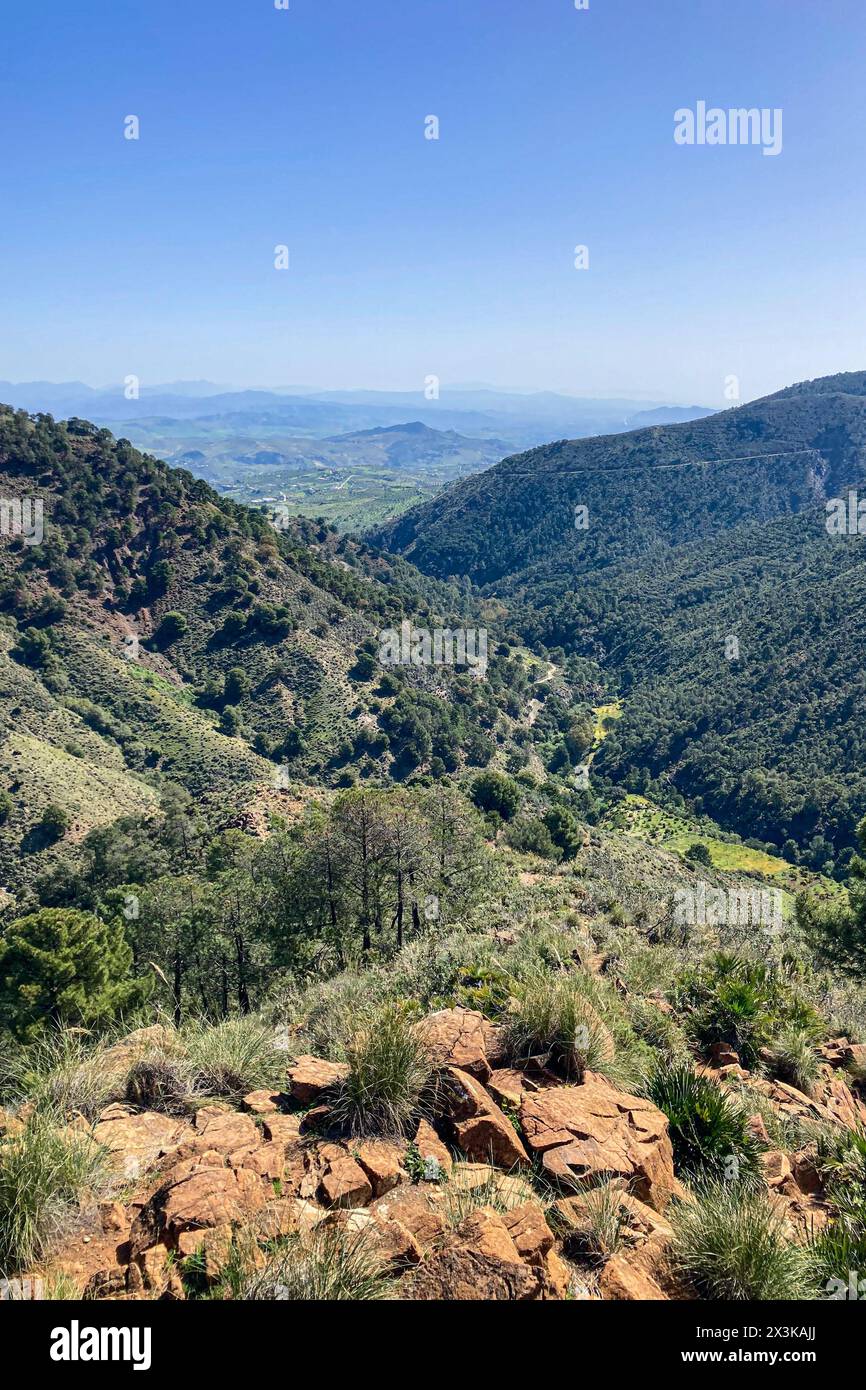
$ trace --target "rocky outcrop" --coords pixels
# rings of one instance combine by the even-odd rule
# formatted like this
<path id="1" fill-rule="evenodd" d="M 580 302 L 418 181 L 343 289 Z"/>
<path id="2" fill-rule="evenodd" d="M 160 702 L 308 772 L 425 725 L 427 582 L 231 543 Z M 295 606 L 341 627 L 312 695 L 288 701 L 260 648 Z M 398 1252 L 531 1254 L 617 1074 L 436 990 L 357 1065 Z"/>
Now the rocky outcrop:
<path id="1" fill-rule="evenodd" d="M 439 1011 L 427 1017 L 416 1026 L 429 1052 L 432 1062 L 439 1067 L 455 1067 L 485 1082 L 489 1079 L 492 1069 L 490 1057 L 498 1052 L 498 1031 L 482 1013 L 458 1007 Z"/>
<path id="2" fill-rule="evenodd" d="M 484 1086 L 468 1073 L 450 1065 L 440 1073 L 437 1101 L 437 1110 L 443 1121 L 450 1128 L 455 1143 L 470 1159 L 508 1169 L 529 1163 L 527 1152 L 514 1126 L 497 1106 Z"/>
<path id="3" fill-rule="evenodd" d="M 110 1106 L 101 1113 L 92 1131 L 94 1139 L 109 1151 L 113 1169 L 134 1178 L 176 1147 L 193 1130 L 188 1121 L 153 1111 L 138 1111 L 132 1106 L 118 1103 Z"/>
<path id="4" fill-rule="evenodd" d="M 520 1123 L 530 1151 L 540 1159 L 546 1174 L 565 1187 L 578 1188 L 597 1185 L 610 1178 L 624 1178 L 638 1197 L 657 1210 L 663 1211 L 675 1188 L 672 1151 L 666 1117 L 649 1101 L 617 1090 L 602 1077 L 588 1072 L 582 1085 L 547 1088 L 523 1097 L 520 1110 Z"/>

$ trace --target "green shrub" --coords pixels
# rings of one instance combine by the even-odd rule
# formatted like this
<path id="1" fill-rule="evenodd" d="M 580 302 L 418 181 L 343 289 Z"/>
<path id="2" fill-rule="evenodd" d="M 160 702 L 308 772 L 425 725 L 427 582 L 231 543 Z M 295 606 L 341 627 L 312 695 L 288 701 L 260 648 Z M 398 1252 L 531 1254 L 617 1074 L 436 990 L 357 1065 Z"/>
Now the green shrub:
<path id="1" fill-rule="evenodd" d="M 555 845 L 548 827 L 540 820 L 523 819 L 509 825 L 506 829 L 504 836 L 505 843 L 511 848 L 523 853 L 531 853 L 547 859 L 556 860 L 562 858 L 562 852 Z"/>
<path id="2" fill-rule="evenodd" d="M 719 1084 L 708 1076 L 695 1074 L 689 1061 L 656 1070 L 647 1087 L 649 1097 L 668 1118 L 676 1171 L 689 1178 L 720 1179 L 734 1177 L 748 1180 L 756 1178 L 760 1168 L 759 1149 L 747 1129 L 747 1117 L 738 1104 L 724 1092 Z"/>
<path id="3" fill-rule="evenodd" d="M 806 1030 L 820 1031 L 821 1023 L 814 1011 L 803 1001 L 777 971 L 763 963 L 733 954 L 716 952 L 697 968 L 682 975 L 673 992 L 673 1003 L 686 1013 L 686 1027 L 696 1042 L 704 1047 L 722 1041 L 736 1050 L 745 1066 L 753 1069 L 759 1061 L 760 1052 L 784 1026 L 790 1024 Z"/>
<path id="4" fill-rule="evenodd" d="M 478 775 L 471 784 L 471 796 L 475 805 L 484 812 L 494 812 L 504 820 L 510 820 L 521 801 L 521 789 L 513 780 L 504 774 L 493 771 L 488 771 Z"/>
<path id="5" fill-rule="evenodd" d="M 671 1255 L 674 1267 L 694 1288 L 700 1297 L 712 1301 L 774 1301 L 797 1300 L 813 1297 L 815 1289 L 806 1252 L 788 1239 L 783 1216 L 772 1208 L 766 1194 L 735 1183 L 723 1183 L 703 1190 L 694 1204 L 678 1204 L 669 1215 L 675 1232 Z"/>
<path id="6" fill-rule="evenodd" d="M 333 1104 L 334 1121 L 346 1132 L 355 1135 L 403 1136 L 413 1130 L 421 1111 L 423 1093 L 431 1076 L 431 1064 L 428 1052 L 403 1004 L 388 1003 L 368 1016 L 346 1044 L 345 1053 L 350 1073 L 337 1089 Z"/>
<path id="7" fill-rule="evenodd" d="M 59 908 L 45 908 L 11 923 L 0 941 L 0 1021 L 19 1039 L 28 1041 L 55 1026 L 101 1022 L 137 1004 L 147 992 L 147 981 L 130 978 L 133 957 L 120 922 L 106 922 L 88 912 Z"/>

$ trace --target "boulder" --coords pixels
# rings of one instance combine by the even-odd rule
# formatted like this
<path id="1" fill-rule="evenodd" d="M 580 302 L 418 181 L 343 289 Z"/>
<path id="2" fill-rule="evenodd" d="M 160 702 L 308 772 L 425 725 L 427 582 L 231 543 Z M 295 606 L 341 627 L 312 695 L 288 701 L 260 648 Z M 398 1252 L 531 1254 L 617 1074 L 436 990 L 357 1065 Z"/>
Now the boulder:
<path id="1" fill-rule="evenodd" d="M 265 1140 L 280 1144 L 286 1153 L 290 1150 L 300 1146 L 300 1116 L 276 1113 L 263 1115 L 262 1132 Z"/>
<path id="2" fill-rule="evenodd" d="M 347 1064 L 329 1062 L 311 1055 L 302 1055 L 288 1070 L 291 1097 L 300 1104 L 305 1105 L 315 1104 L 324 1093 L 329 1091 L 348 1076 L 349 1068 Z"/>
<path id="3" fill-rule="evenodd" d="M 353 1150 L 353 1155 L 369 1179 L 374 1197 L 381 1197 L 408 1178 L 403 1163 L 405 1152 L 405 1146 L 386 1140 L 365 1140 L 358 1143 Z"/>
<path id="4" fill-rule="evenodd" d="M 133 1178 L 152 1165 L 162 1156 L 175 1148 L 184 1137 L 192 1132 L 188 1123 L 184 1120 L 154 1111 L 138 1111 L 126 1104 L 114 1104 L 102 1112 L 92 1131 L 94 1139 L 110 1152 L 112 1168 Z"/>
<path id="5" fill-rule="evenodd" d="M 450 1243 L 506 1262 L 521 1263 L 521 1257 L 502 1215 L 491 1207 L 482 1207 L 470 1212 L 455 1229 Z"/>
<path id="6" fill-rule="evenodd" d="M 442 1238 L 448 1230 L 448 1224 L 442 1211 L 442 1197 L 438 1188 L 407 1185 L 401 1185 L 382 1198 L 377 1199 L 370 1208 L 373 1217 L 380 1222 L 397 1222 L 410 1233 L 421 1250 L 427 1250 Z"/>
<path id="7" fill-rule="evenodd" d="M 514 1244 L 520 1258 L 526 1263 L 533 1265 L 544 1265 L 548 1254 L 553 1249 L 554 1237 L 545 1217 L 543 1209 L 538 1203 L 530 1201 L 521 1204 L 502 1214 L 502 1220 Z"/>
<path id="8" fill-rule="evenodd" d="M 540 1159 L 545 1172 L 561 1185 L 578 1189 L 621 1176 L 637 1197 L 658 1211 L 663 1211 L 674 1190 L 673 1158 L 666 1116 L 649 1101 L 620 1091 L 601 1076 L 587 1072 L 583 1085 L 549 1088 L 523 1097 L 520 1113 L 522 1129 L 531 1152 Z"/>
<path id="9" fill-rule="evenodd" d="M 850 1044 L 846 1047 L 844 1059 L 845 1065 L 855 1082 L 860 1085 L 866 1083 L 866 1044 Z"/>
<path id="10" fill-rule="evenodd" d="M 455 1067 L 485 1081 L 490 1077 L 492 1069 L 488 1057 L 488 1043 L 496 1037 L 494 1027 L 480 1012 L 457 1007 L 439 1011 L 422 1020 L 417 1026 L 417 1030 L 429 1050 L 432 1062 L 438 1067 Z"/>
<path id="11" fill-rule="evenodd" d="M 363 1167 L 339 1144 L 324 1145 L 318 1156 L 324 1164 L 324 1171 L 321 1178 L 319 1196 L 323 1204 L 329 1207 L 363 1207 L 373 1198 L 373 1187 Z"/>
<path id="12" fill-rule="evenodd" d="M 248 1114 L 216 1107 L 205 1107 L 197 1112 L 195 1119 L 196 1138 L 194 1142 L 203 1153 L 205 1147 L 227 1154 L 239 1149 L 249 1149 L 258 1145 L 262 1138 L 261 1132 Z"/>
<path id="13" fill-rule="evenodd" d="M 419 1123 L 414 1139 L 414 1143 L 425 1166 L 423 1177 L 427 1181 L 436 1181 L 451 1172 L 453 1164 L 451 1154 L 428 1122 L 423 1119 Z"/>
<path id="14" fill-rule="evenodd" d="M 792 1167 L 787 1155 L 783 1151 L 775 1150 L 761 1154 L 761 1161 L 765 1183 L 771 1188 L 779 1188 L 786 1184 L 792 1177 Z"/>
<path id="15" fill-rule="evenodd" d="M 621 1301 L 668 1301 L 668 1296 L 642 1264 L 631 1260 L 626 1255 L 616 1254 L 606 1261 L 599 1277 L 599 1288 L 603 1299 Z"/>
<path id="16" fill-rule="evenodd" d="M 713 1042 L 709 1048 L 709 1056 L 712 1066 L 718 1069 L 723 1067 L 740 1065 L 740 1057 L 733 1047 L 724 1042 Z"/>
<path id="17" fill-rule="evenodd" d="M 527 1079 L 524 1073 L 514 1069 L 504 1068 L 493 1071 L 487 1083 L 487 1087 L 497 1104 L 510 1106 L 514 1110 L 518 1109 L 522 1098 L 523 1092 L 527 1087 Z"/>
<path id="18" fill-rule="evenodd" d="M 505 1116 L 482 1085 L 468 1073 L 450 1065 L 440 1075 L 440 1085 L 437 1099 L 440 1112 L 451 1126 L 457 1146 L 471 1159 L 508 1169 L 528 1163 L 528 1155 L 513 1125 Z"/>
<path id="19" fill-rule="evenodd" d="M 198 1167 L 193 1171 L 162 1186 L 139 1212 L 132 1225 L 130 1239 L 132 1253 L 137 1254 L 160 1242 L 174 1248 L 183 1232 L 243 1224 L 266 1206 L 267 1188 L 256 1174 L 245 1169 Z"/>
<path id="20" fill-rule="evenodd" d="M 278 1113 L 282 1099 L 282 1093 L 276 1093 L 266 1090 L 259 1090 L 248 1093 L 241 1099 L 241 1109 L 262 1116 Z"/>

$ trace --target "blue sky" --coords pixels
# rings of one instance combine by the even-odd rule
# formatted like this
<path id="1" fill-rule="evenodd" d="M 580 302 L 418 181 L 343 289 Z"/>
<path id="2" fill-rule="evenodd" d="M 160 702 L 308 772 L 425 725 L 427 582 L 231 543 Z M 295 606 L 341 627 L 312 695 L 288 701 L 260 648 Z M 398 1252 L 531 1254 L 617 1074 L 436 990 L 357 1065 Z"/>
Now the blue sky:
<path id="1" fill-rule="evenodd" d="M 798 379 L 866 366 L 866 82 L 866 14 L 861 0 L 600 0 L 577 12 L 573 0 L 293 0 L 284 12 L 270 0 L 4 1 L 0 93 L 4 193 L 0 232 L 0 379 L 79 379 L 95 384 L 205 377 L 232 384 L 419 389 L 425 377 L 590 395 L 639 394 L 688 403 L 721 404 L 725 377 L 736 375 L 746 400 Z M 682 147 L 673 142 L 674 112 L 703 99 L 711 106 L 783 108 L 783 151 L 774 159 L 755 147 Z M 573 247 L 589 246 L 590 270 L 574 270 Z M 290 247 L 290 270 L 274 270 L 274 246 Z M 141 118 L 140 140 L 122 138 L 128 114 Z M 440 140 L 424 140 L 424 119 L 436 114 Z"/>

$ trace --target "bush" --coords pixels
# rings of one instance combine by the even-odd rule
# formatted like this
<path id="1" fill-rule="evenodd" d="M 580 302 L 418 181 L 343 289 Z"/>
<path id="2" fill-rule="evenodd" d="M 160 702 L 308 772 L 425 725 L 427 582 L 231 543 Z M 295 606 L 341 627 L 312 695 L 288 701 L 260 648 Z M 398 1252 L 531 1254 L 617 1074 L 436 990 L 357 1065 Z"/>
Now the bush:
<path id="1" fill-rule="evenodd" d="M 760 1169 L 759 1148 L 748 1132 L 746 1115 L 715 1081 L 706 1076 L 696 1075 L 687 1060 L 672 1066 L 657 1069 L 647 1088 L 649 1097 L 668 1118 L 675 1163 L 678 1172 L 692 1179 L 699 1178 L 720 1180 L 734 1176 L 746 1179 L 755 1179 Z"/>
<path id="2" fill-rule="evenodd" d="M 508 826 L 504 835 L 505 842 L 509 847 L 523 853 L 532 853 L 547 859 L 557 860 L 561 858 L 561 852 L 554 843 L 549 828 L 540 820 L 520 820 Z"/>
<path id="3" fill-rule="evenodd" d="M 0 1140 L 0 1271 L 11 1273 L 46 1257 L 55 1241 L 63 1236 L 83 1194 L 97 1187 L 103 1176 L 104 1152 L 88 1135 L 58 1127 L 57 1117 L 37 1112 L 19 1133 Z"/>
<path id="4" fill-rule="evenodd" d="M 695 842 L 690 845 L 685 853 L 685 859 L 693 864 L 712 868 L 712 858 L 708 847 L 703 842 Z"/>
<path id="5" fill-rule="evenodd" d="M 69 827 L 70 821 L 66 812 L 57 805 L 52 803 L 46 807 L 38 823 L 38 829 L 49 843 L 55 843 L 63 837 Z"/>
<path id="6" fill-rule="evenodd" d="M 687 1014 L 686 1025 L 694 1040 L 704 1047 L 722 1041 L 736 1050 L 745 1066 L 753 1069 L 760 1059 L 761 1049 L 788 1023 L 803 1029 L 820 1031 L 821 1023 L 814 1011 L 798 997 L 785 981 L 767 965 L 733 954 L 717 951 L 700 968 L 682 975 L 674 992 L 673 1003 Z"/>
<path id="7" fill-rule="evenodd" d="M 172 610 L 165 614 L 158 628 L 154 639 L 157 646 L 161 651 L 186 634 L 189 628 L 189 624 L 185 615 L 181 612 Z"/>
<path id="8" fill-rule="evenodd" d="M 510 778 L 503 774 L 491 770 L 478 775 L 471 784 L 471 796 L 475 805 L 484 812 L 495 812 L 504 820 L 510 819 L 520 803 L 521 791 L 517 784 Z"/>
<path id="9" fill-rule="evenodd" d="M 354 1135 L 382 1135 L 399 1138 L 413 1131 L 422 1108 L 422 1095 L 430 1079 L 432 1065 L 427 1051 L 403 1005 L 390 1003 L 373 1013 L 351 1039 L 345 1049 L 350 1074 L 339 1086 L 333 1105 L 333 1117 L 340 1128 Z"/>
<path id="10" fill-rule="evenodd" d="M 705 1189 L 694 1204 L 680 1204 L 669 1214 L 675 1233 L 671 1256 L 674 1268 L 691 1284 L 702 1298 L 713 1301 L 780 1301 L 810 1298 L 815 1288 L 805 1252 L 786 1238 L 784 1217 L 772 1208 L 766 1195 L 733 1183 L 724 1183 Z"/>

